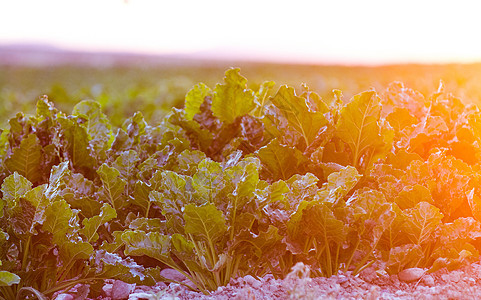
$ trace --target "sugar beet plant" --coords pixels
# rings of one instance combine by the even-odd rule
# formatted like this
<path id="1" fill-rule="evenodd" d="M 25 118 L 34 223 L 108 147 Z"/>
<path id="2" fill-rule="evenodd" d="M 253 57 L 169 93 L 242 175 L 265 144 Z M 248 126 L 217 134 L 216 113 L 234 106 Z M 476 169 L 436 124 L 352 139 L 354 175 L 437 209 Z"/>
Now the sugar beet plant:
<path id="1" fill-rule="evenodd" d="M 293 265 L 300 261 L 310 265 L 316 276 L 330 276 L 342 271 L 357 274 L 370 265 L 393 274 L 410 267 L 421 267 L 433 271 L 445 267 L 452 269 L 478 259 L 481 212 L 479 161 L 481 157 L 481 112 L 440 89 L 428 98 L 396 82 L 380 95 L 373 91 L 362 92 L 345 102 L 340 91 L 334 91 L 332 100 L 326 101 L 305 86 L 299 91 L 283 85 L 274 93 L 274 82 L 266 82 L 251 90 L 237 69 L 229 69 L 222 84 L 212 89 L 201 83 L 186 94 L 184 109 L 174 109 L 160 124 L 148 125 L 139 112 L 127 119 L 120 128 L 114 129 L 96 101 L 81 101 L 69 115 L 57 110 L 46 97 L 38 100 L 36 115 L 17 114 L 0 136 L 1 188 L 0 217 L 0 295 L 5 299 L 45 297 L 82 283 L 79 293 L 95 295 L 104 279 L 110 278 L 142 284 L 165 280 L 159 271 L 173 267 L 188 278 L 182 284 L 206 293 L 226 284 L 235 276 L 272 274 L 277 277 L 284 277 Z"/>

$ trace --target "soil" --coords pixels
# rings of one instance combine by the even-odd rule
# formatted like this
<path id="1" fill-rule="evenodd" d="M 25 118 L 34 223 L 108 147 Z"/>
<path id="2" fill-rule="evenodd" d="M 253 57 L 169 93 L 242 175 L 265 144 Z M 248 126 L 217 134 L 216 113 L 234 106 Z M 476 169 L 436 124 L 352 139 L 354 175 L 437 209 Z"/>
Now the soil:
<path id="1" fill-rule="evenodd" d="M 343 273 L 327 278 L 322 277 L 314 278 L 309 277 L 310 269 L 302 264 L 296 265 L 291 273 L 284 279 L 276 279 L 271 275 L 267 275 L 258 280 L 250 275 L 232 280 L 226 287 L 220 287 L 209 295 L 191 291 L 183 285 L 176 283 L 167 284 L 160 282 L 151 287 L 130 285 L 119 282 L 107 282 L 104 286 L 104 295 L 98 300 L 123 299 L 135 300 L 194 299 L 204 300 L 213 299 L 351 299 L 481 299 L 481 262 L 477 262 L 458 270 L 450 271 L 443 269 L 431 274 L 424 274 L 420 278 L 408 283 L 400 280 L 399 276 L 376 272 L 373 268 L 366 269 L 357 276 L 353 276 L 349 273 Z M 70 291 L 70 295 L 56 295 L 55 299 L 80 299 L 75 296 L 75 291 Z"/>

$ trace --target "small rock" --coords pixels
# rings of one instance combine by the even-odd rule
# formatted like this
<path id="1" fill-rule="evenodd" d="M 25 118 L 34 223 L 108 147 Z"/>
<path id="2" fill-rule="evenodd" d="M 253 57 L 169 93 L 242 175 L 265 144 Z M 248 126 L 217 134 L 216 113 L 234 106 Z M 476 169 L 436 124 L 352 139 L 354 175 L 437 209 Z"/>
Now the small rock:
<path id="1" fill-rule="evenodd" d="M 369 267 L 365 269 L 359 274 L 362 279 L 368 282 L 371 282 L 375 280 L 378 276 L 376 272 L 375 268 L 371 267 Z"/>
<path id="2" fill-rule="evenodd" d="M 111 296 L 113 284 L 104 284 L 104 287 L 103 285 L 102 290 L 105 296 L 109 297 Z"/>
<path id="3" fill-rule="evenodd" d="M 398 274 L 398 276 L 401 281 L 408 282 L 413 282 L 418 280 L 424 275 L 425 271 L 424 269 L 418 268 L 410 268 L 402 271 Z"/>
<path id="4" fill-rule="evenodd" d="M 154 294 L 150 293 L 141 292 L 139 293 L 134 293 L 130 294 L 128 299 L 131 300 L 156 300 L 157 298 L 158 297 Z"/>
<path id="5" fill-rule="evenodd" d="M 262 285 L 260 281 L 256 279 L 251 275 L 248 275 L 244 277 L 244 279 L 245 283 L 249 285 L 255 289 L 259 289 L 261 286 Z"/>
<path id="6" fill-rule="evenodd" d="M 451 281 L 456 283 L 460 281 L 462 276 L 462 273 L 458 271 L 452 271 L 450 275 L 450 277 Z"/>
<path id="7" fill-rule="evenodd" d="M 63 294 L 59 294 L 55 299 L 56 300 L 74 300 L 74 296 L 70 294 L 62 293 Z"/>
<path id="8" fill-rule="evenodd" d="M 431 287 L 433 287 L 435 284 L 434 278 L 430 275 L 427 275 L 423 277 L 422 281 L 424 285 Z"/>
<path id="9" fill-rule="evenodd" d="M 173 281 L 181 282 L 187 278 L 183 275 L 183 274 L 178 271 L 174 269 L 168 268 L 167 268 L 160 271 L 160 275 L 163 277 Z"/>
<path id="10" fill-rule="evenodd" d="M 128 299 L 128 298 L 131 292 L 132 293 L 135 288 L 136 284 L 129 284 L 119 280 L 116 280 L 113 284 L 111 292 L 111 298 L 114 300 L 121 300 Z"/>

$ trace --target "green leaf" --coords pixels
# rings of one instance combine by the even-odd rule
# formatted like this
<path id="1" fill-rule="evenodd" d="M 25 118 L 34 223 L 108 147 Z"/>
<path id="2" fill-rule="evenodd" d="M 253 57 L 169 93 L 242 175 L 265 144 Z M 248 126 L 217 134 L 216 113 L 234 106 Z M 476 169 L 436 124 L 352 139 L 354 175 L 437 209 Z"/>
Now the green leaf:
<path id="1" fill-rule="evenodd" d="M 202 206 L 196 206 L 192 204 L 187 204 L 184 209 L 185 229 L 186 234 L 191 234 L 202 239 L 212 245 L 218 240 L 228 231 L 222 211 L 218 210 L 213 204 L 209 204 Z"/>
<path id="2" fill-rule="evenodd" d="M 121 238 L 125 245 L 125 255 L 138 256 L 146 255 L 166 264 L 171 267 L 178 266 L 173 260 L 170 255 L 171 241 L 171 237 L 157 232 L 152 232 L 146 233 L 139 230 L 134 231 L 130 230 L 125 230 L 122 234 Z"/>
<path id="3" fill-rule="evenodd" d="M 224 179 L 229 187 L 229 193 L 233 196 L 237 198 L 253 198 L 253 194 L 256 189 L 257 185 L 259 181 L 259 176 L 260 162 L 257 158 L 251 157 L 245 158 L 237 164 L 225 170 L 225 179 Z M 239 206 L 243 206 L 244 203 L 238 203 Z"/>
<path id="4" fill-rule="evenodd" d="M 48 232 L 52 233 L 54 238 L 54 242 L 58 244 L 62 244 L 66 241 L 67 237 L 66 236 L 72 229 L 70 224 L 70 220 L 74 217 L 74 213 L 71 209 L 68 203 L 63 200 L 59 200 L 54 202 L 46 208 L 45 215 L 45 220 L 43 224 L 43 229 Z"/>
<path id="5" fill-rule="evenodd" d="M 112 167 L 113 167 L 119 171 L 123 178 L 128 179 L 136 175 L 135 172 L 136 166 L 140 159 L 139 155 L 136 151 L 132 150 L 128 150 L 130 151 L 125 151 L 121 152 L 112 165 Z"/>
<path id="6" fill-rule="evenodd" d="M 402 131 L 406 128 L 410 129 L 413 126 L 418 123 L 418 122 L 417 118 L 410 114 L 409 110 L 405 108 L 402 108 L 396 107 L 393 112 L 389 114 L 386 118 L 386 119 L 389 123 L 391 127 L 393 127 L 396 133 L 401 134 Z"/>
<path id="7" fill-rule="evenodd" d="M 88 243 L 97 241 L 99 237 L 97 233 L 98 228 L 103 224 L 117 217 L 116 211 L 108 204 L 104 203 L 104 205 L 102 206 L 100 214 L 97 216 L 92 217 L 88 219 L 87 218 L 82 221 L 83 227 L 80 231 L 86 238 Z"/>
<path id="8" fill-rule="evenodd" d="M 132 200 L 131 198 L 131 203 L 136 205 L 142 209 L 142 211 L 143 215 L 147 215 L 151 204 L 149 197 L 149 193 L 152 191 L 152 187 L 144 182 L 140 180 L 136 182 L 134 190 L 134 195 Z"/>
<path id="9" fill-rule="evenodd" d="M 38 181 L 42 178 L 41 162 L 42 154 L 42 147 L 39 140 L 35 134 L 29 134 L 26 138 L 21 141 L 19 148 L 14 149 L 13 153 L 10 157 L 5 160 L 5 164 L 9 171 L 13 172 L 17 172 L 21 175 L 27 178 L 29 181 L 34 183 Z"/>
<path id="10" fill-rule="evenodd" d="M 383 146 L 383 139 L 380 133 L 381 129 L 378 123 L 380 116 L 381 109 L 379 96 L 373 91 L 368 91 L 354 96 L 350 103 L 343 107 L 340 113 L 339 120 L 337 124 L 335 135 L 348 145 L 351 151 L 352 159 L 352 165 L 358 167 L 362 156 L 368 152 Z"/>
<path id="11" fill-rule="evenodd" d="M 100 104 L 98 102 L 91 100 L 84 100 L 75 105 L 71 115 L 75 116 L 80 117 L 87 121 L 81 125 L 87 130 L 87 132 L 90 137 L 90 143 L 95 151 L 100 151 L 100 150 L 108 148 L 113 138 L 112 134 L 111 125 L 106 115 L 102 111 Z"/>
<path id="12" fill-rule="evenodd" d="M 21 175 L 16 172 L 6 178 L 3 183 L 1 189 L 3 196 L 2 205 L 5 201 L 7 203 L 8 207 L 12 208 L 16 206 L 18 199 L 27 193 L 32 187 L 32 183 L 28 179 Z"/>
<path id="13" fill-rule="evenodd" d="M 94 257 L 93 255 L 91 264 L 95 265 L 97 267 L 91 271 L 92 277 L 110 279 L 116 279 L 121 280 L 128 283 L 134 283 L 141 284 L 144 279 L 144 268 L 136 263 L 130 258 L 122 258 L 118 255 L 107 252 L 100 250 L 102 251 L 96 251 Z"/>
<path id="14" fill-rule="evenodd" d="M 189 140 L 193 147 L 195 147 L 203 151 L 207 151 L 212 143 L 214 137 L 212 133 L 203 126 L 194 120 L 186 120 L 182 114 L 182 110 L 177 109 L 173 107 L 173 112 L 168 119 L 171 124 L 176 125 L 180 127 L 185 130 L 185 134 L 189 137 Z"/>
<path id="15" fill-rule="evenodd" d="M 314 141 L 320 129 L 328 123 L 322 112 L 313 111 L 307 104 L 307 99 L 298 96 L 297 97 L 293 88 L 285 86 L 281 86 L 281 87 L 275 96 L 271 98 L 272 103 L 280 110 L 289 123 L 303 138 L 307 147 Z"/>
<path id="16" fill-rule="evenodd" d="M 158 218 L 136 218 L 129 223 L 129 229 L 135 230 L 139 230 L 147 232 L 152 232 L 154 231 L 161 232 L 164 228 L 165 221 Z"/>
<path id="17" fill-rule="evenodd" d="M 97 170 L 97 172 L 100 177 L 103 184 L 101 191 L 102 196 L 109 202 L 116 211 L 126 205 L 126 198 L 124 194 L 126 185 L 127 184 L 125 180 L 121 178 L 120 172 L 116 168 L 110 167 L 104 163 Z"/>
<path id="18" fill-rule="evenodd" d="M 414 244 L 406 244 L 401 246 L 390 249 L 389 256 L 387 263 L 386 264 L 388 274 L 396 274 L 405 269 L 413 267 L 418 267 L 416 263 L 421 260 L 424 256 L 422 248 L 418 245 Z"/>
<path id="19" fill-rule="evenodd" d="M 49 179 L 49 183 L 45 194 L 48 199 L 53 200 L 59 196 L 65 186 L 65 180 L 71 173 L 69 169 L 69 162 L 65 161 L 56 166 L 52 167 Z"/>
<path id="20" fill-rule="evenodd" d="M 95 159 L 90 150 L 89 143 L 90 139 L 88 134 L 87 129 L 80 124 L 75 119 L 59 118 L 59 122 L 61 126 L 62 130 L 61 129 L 65 149 L 68 155 L 68 158 L 74 167 L 79 168 L 93 168 L 96 163 Z"/>
<path id="21" fill-rule="evenodd" d="M 327 183 L 323 184 L 323 189 L 319 194 L 322 199 L 334 203 L 343 198 L 350 192 L 359 181 L 362 176 L 358 173 L 357 169 L 351 166 L 341 168 L 340 172 L 334 172 L 329 175 L 327 179 Z"/>
<path id="22" fill-rule="evenodd" d="M 220 163 L 215 162 L 208 158 L 206 158 L 199 163 L 197 167 L 197 172 L 194 174 L 192 184 L 195 191 L 198 196 L 206 202 L 215 202 L 215 198 L 221 191 L 225 187 L 224 176 L 224 171 Z"/>
<path id="23" fill-rule="evenodd" d="M 225 84 L 218 84 L 214 91 L 212 102 L 212 111 L 215 117 L 216 117 L 220 120 L 229 124 L 233 123 L 236 118 L 248 114 L 253 109 L 255 108 L 254 97 L 254 92 L 247 88 L 247 80 L 239 74 L 240 70 L 239 68 L 227 70 L 224 78 Z"/>
<path id="24" fill-rule="evenodd" d="M 59 253 L 60 257 L 64 263 L 64 264 L 68 264 L 80 260 L 88 260 L 94 252 L 94 248 L 91 244 L 87 242 L 79 241 L 66 240 L 59 244 Z M 72 274 L 74 277 L 79 274 Z"/>
<path id="25" fill-rule="evenodd" d="M 130 139 L 132 139 L 134 144 L 138 144 L 140 141 L 140 137 L 144 135 L 148 126 L 141 112 L 136 112 L 133 116 L 125 121 L 122 125 L 122 129 L 126 132 Z"/>
<path id="26" fill-rule="evenodd" d="M 211 92 L 210 88 L 203 83 L 199 83 L 192 88 L 187 94 L 185 100 L 184 116 L 186 120 L 193 120 L 193 118 L 200 110 L 200 108 L 205 99 Z"/>
<path id="27" fill-rule="evenodd" d="M 434 204 L 431 194 L 428 188 L 422 185 L 416 184 L 417 185 L 404 187 L 403 189 L 394 200 L 398 204 L 399 208 L 403 210 L 408 208 L 412 208 L 420 202 L 426 202 Z"/>
<path id="28" fill-rule="evenodd" d="M 404 212 L 406 216 L 406 222 L 403 229 L 404 233 L 410 237 L 411 241 L 415 244 L 420 245 L 424 244 L 433 240 L 435 230 L 440 226 L 443 215 L 438 208 L 431 204 L 426 202 L 419 202 L 416 206 L 410 209 L 406 209 Z"/>
<path id="29" fill-rule="evenodd" d="M 19 276 L 13 273 L 11 273 L 7 271 L 0 271 L 0 285 L 1 287 L 10 286 L 15 284 L 19 284 L 21 279 Z"/>
<path id="30" fill-rule="evenodd" d="M 256 153 L 261 162 L 269 175 L 268 177 L 274 180 L 282 179 L 285 180 L 289 179 L 294 174 L 305 174 L 305 164 L 309 161 L 298 149 L 280 144 L 278 140 L 274 139 L 267 145 L 259 149 Z"/>
<path id="31" fill-rule="evenodd" d="M 25 200 L 31 204 L 34 209 L 33 215 L 29 231 L 33 234 L 36 234 L 36 230 L 35 228 L 37 224 L 43 224 L 45 220 L 45 216 L 46 208 L 49 204 L 49 202 L 44 193 L 45 193 L 47 186 L 45 183 L 44 185 L 38 186 L 27 192 L 24 196 Z"/>
<path id="32" fill-rule="evenodd" d="M 327 243 L 332 241 L 338 244 L 342 243 L 346 237 L 347 232 L 346 227 L 342 221 L 337 219 L 336 218 L 331 210 L 324 204 L 314 204 L 308 205 L 302 212 L 302 219 L 298 225 L 307 236 L 318 237 L 321 243 Z"/>

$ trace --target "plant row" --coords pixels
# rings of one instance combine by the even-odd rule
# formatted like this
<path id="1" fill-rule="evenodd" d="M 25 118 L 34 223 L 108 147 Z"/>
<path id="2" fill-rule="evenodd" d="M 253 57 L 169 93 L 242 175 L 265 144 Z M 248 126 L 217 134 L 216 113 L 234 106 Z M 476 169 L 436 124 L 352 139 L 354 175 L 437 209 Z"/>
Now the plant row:
<path id="1" fill-rule="evenodd" d="M 0 295 L 6 300 L 35 294 L 39 299 L 82 283 L 94 294 L 104 279 L 116 279 L 139 284 L 151 284 L 165 280 L 159 273 L 164 268 L 174 268 L 191 280 L 182 284 L 206 293 L 226 284 L 234 277 L 247 275 L 262 276 L 268 273 L 282 279 L 298 261 L 311 266 L 314 276 L 330 276 L 342 271 L 357 274 L 371 265 L 392 275 L 409 267 L 427 268 L 431 272 L 445 267 L 453 269 L 478 259 L 481 233 L 481 202 L 480 195 L 481 112 L 440 89 L 428 98 L 395 82 L 382 95 L 368 90 L 345 102 L 340 91 L 333 91 L 333 100 L 322 99 L 305 85 L 298 91 L 283 85 L 274 93 L 274 82 L 266 82 L 253 91 L 237 69 L 226 70 L 224 82 L 212 89 L 201 83 L 187 93 L 183 110 L 174 108 L 158 125 L 147 125 L 141 113 L 136 113 L 115 130 L 96 101 L 81 101 L 70 114 L 61 113 L 45 96 L 38 101 L 35 115 L 16 114 L 0 137 L 1 188 L 0 215 Z"/>

